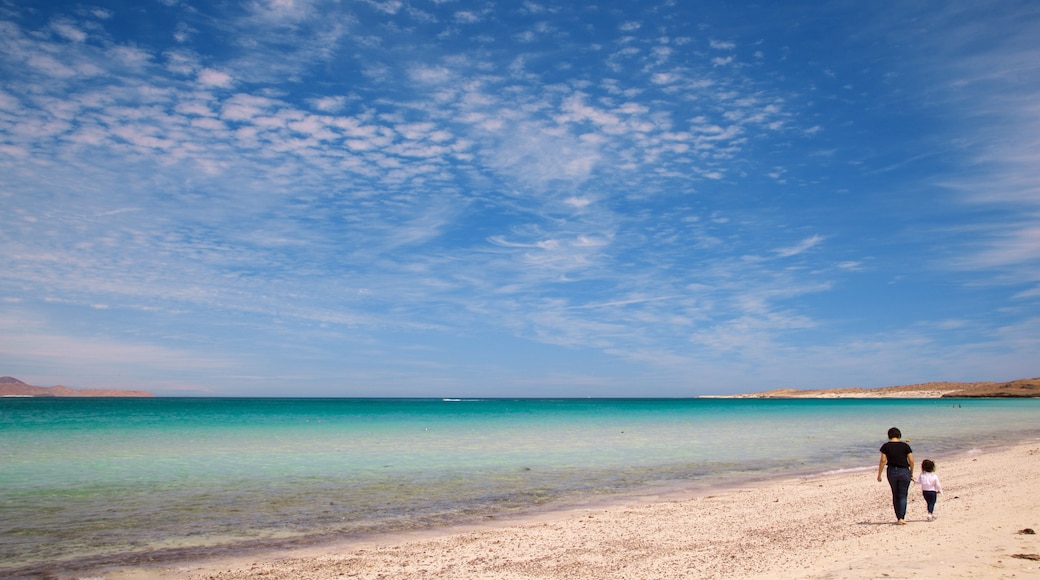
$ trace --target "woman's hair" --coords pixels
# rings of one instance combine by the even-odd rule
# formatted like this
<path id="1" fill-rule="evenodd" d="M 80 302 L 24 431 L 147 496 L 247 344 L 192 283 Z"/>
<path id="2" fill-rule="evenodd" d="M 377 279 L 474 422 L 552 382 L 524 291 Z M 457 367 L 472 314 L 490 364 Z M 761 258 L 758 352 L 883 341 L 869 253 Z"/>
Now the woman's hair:
<path id="1" fill-rule="evenodd" d="M 893 427 L 888 430 L 888 436 L 890 439 L 893 438 L 901 438 L 901 432 L 898 428 L 894 427 Z"/>
<path id="2" fill-rule="evenodd" d="M 925 459 L 922 463 L 922 470 L 926 472 L 933 472 L 935 468 L 935 462 L 929 459 Z"/>

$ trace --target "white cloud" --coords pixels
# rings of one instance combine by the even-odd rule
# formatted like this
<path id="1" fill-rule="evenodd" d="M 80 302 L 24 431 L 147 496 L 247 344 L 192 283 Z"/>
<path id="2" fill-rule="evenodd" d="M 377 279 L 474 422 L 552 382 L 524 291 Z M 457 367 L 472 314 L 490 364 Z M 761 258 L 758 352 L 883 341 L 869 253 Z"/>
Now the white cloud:
<path id="1" fill-rule="evenodd" d="M 313 16 L 315 12 L 315 8 L 310 0 L 253 0 L 249 5 L 255 17 L 282 25 L 287 22 L 298 22 Z"/>
<path id="2" fill-rule="evenodd" d="M 775 250 L 775 253 L 781 257 L 790 257 L 801 254 L 816 246 L 823 241 L 824 238 L 818 235 L 814 235 L 792 246 L 782 248 Z"/>
<path id="3" fill-rule="evenodd" d="M 230 74 L 225 72 L 207 68 L 199 71 L 197 79 L 200 84 L 207 87 L 228 88 L 234 86 L 234 81 Z"/>
<path id="4" fill-rule="evenodd" d="M 674 84 L 683 78 L 679 75 L 674 73 L 665 73 L 662 72 L 658 73 L 654 73 L 650 78 L 651 82 L 658 85 L 663 85 Z"/>
<path id="5" fill-rule="evenodd" d="M 972 248 L 958 261 L 962 267 L 987 269 L 1000 268 L 1030 264 L 1040 268 L 1040 226 L 1035 225 L 1035 220 L 1023 223 L 1005 223 L 1001 231 L 994 231 L 980 244 L 982 248 Z"/>
<path id="6" fill-rule="evenodd" d="M 390 14 L 395 14 L 399 12 L 404 5 L 403 0 L 365 0 L 367 4 L 380 11 Z"/>
<path id="7" fill-rule="evenodd" d="M 49 76 L 61 79 L 72 78 L 78 74 L 77 70 L 72 67 L 65 64 L 48 55 L 37 53 L 28 56 L 27 61 L 29 65 Z"/>
<path id="8" fill-rule="evenodd" d="M 1036 298 L 1040 298 L 1040 285 L 1034 287 L 1024 291 L 1015 294 L 1011 297 L 1016 300 L 1020 300 Z"/>
<path id="9" fill-rule="evenodd" d="M 71 23 L 58 21 L 51 24 L 51 28 L 62 37 L 73 42 L 84 42 L 87 38 L 87 34 L 83 31 Z"/>
<path id="10" fill-rule="evenodd" d="M 18 99 L 9 93 L 0 89 L 0 110 L 11 112 L 17 111 L 20 107 Z"/>
<path id="11" fill-rule="evenodd" d="M 1 317 L 6 328 L 22 328 L 17 338 L 5 333 L 0 336 L 0 352 L 5 358 L 31 362 L 35 365 L 53 368 L 79 368 L 84 375 L 115 378 L 122 374 L 137 374 L 139 382 L 155 380 L 155 376 L 147 376 L 154 370 L 129 371 L 141 362 L 149 369 L 164 369 L 168 372 L 189 369 L 213 369 L 226 368 L 229 362 L 208 355 L 202 351 L 194 352 L 147 344 L 139 340 L 111 340 L 94 335 L 89 337 L 70 335 L 64 328 L 55 329 L 45 322 L 22 316 L 9 314 Z M 111 379 L 99 378 L 99 382 Z"/>

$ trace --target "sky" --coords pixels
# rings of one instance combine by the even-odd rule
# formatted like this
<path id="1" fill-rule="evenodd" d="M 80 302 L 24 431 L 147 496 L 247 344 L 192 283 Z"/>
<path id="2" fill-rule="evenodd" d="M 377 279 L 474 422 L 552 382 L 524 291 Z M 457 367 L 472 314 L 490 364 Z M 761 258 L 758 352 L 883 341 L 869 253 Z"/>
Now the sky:
<path id="1" fill-rule="evenodd" d="M 1004 381 L 1040 374 L 1040 3 L 1020 1 L 816 2 L 354 0 L 0 0 L 0 372 L 35 385 L 149 390 L 160 396 L 682 397 L 793 388 L 877 387 L 935 381 Z"/>

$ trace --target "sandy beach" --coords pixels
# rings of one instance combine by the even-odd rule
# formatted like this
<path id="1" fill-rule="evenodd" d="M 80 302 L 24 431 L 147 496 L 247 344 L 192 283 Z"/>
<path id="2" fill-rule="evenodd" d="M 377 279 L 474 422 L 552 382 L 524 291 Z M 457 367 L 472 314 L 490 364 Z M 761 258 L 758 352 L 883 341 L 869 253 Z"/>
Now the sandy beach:
<path id="1" fill-rule="evenodd" d="M 106 579 L 181 578 L 195 580 L 260 578 L 289 580 L 347 578 L 375 579 L 544 578 L 808 578 L 1040 578 L 1040 513 L 1040 440 L 999 449 L 970 451 L 936 460 L 945 493 L 938 501 L 936 521 L 926 521 L 926 509 L 918 485 L 911 486 L 907 525 L 895 526 L 888 482 L 876 482 L 876 467 L 754 484 L 700 497 L 644 497 L 617 505 L 544 514 L 523 520 L 389 537 L 302 550 L 155 568 L 107 571 Z"/>

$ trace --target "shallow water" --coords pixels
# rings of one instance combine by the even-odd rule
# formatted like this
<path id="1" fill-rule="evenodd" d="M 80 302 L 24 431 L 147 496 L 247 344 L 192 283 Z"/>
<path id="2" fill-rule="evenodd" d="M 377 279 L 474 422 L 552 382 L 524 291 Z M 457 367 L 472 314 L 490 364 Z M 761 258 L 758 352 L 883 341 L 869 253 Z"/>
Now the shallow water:
<path id="1" fill-rule="evenodd" d="M 806 399 L 529 400 L 277 399 L 0 399 L 0 572 L 69 568 L 80 562 L 118 562 L 236 550 L 269 542 L 300 541 L 433 526 L 661 486 L 690 490 L 779 475 L 873 466 L 888 426 L 899 425 L 921 459 L 1040 435 L 1040 400 L 918 399 L 896 400 Z"/>

